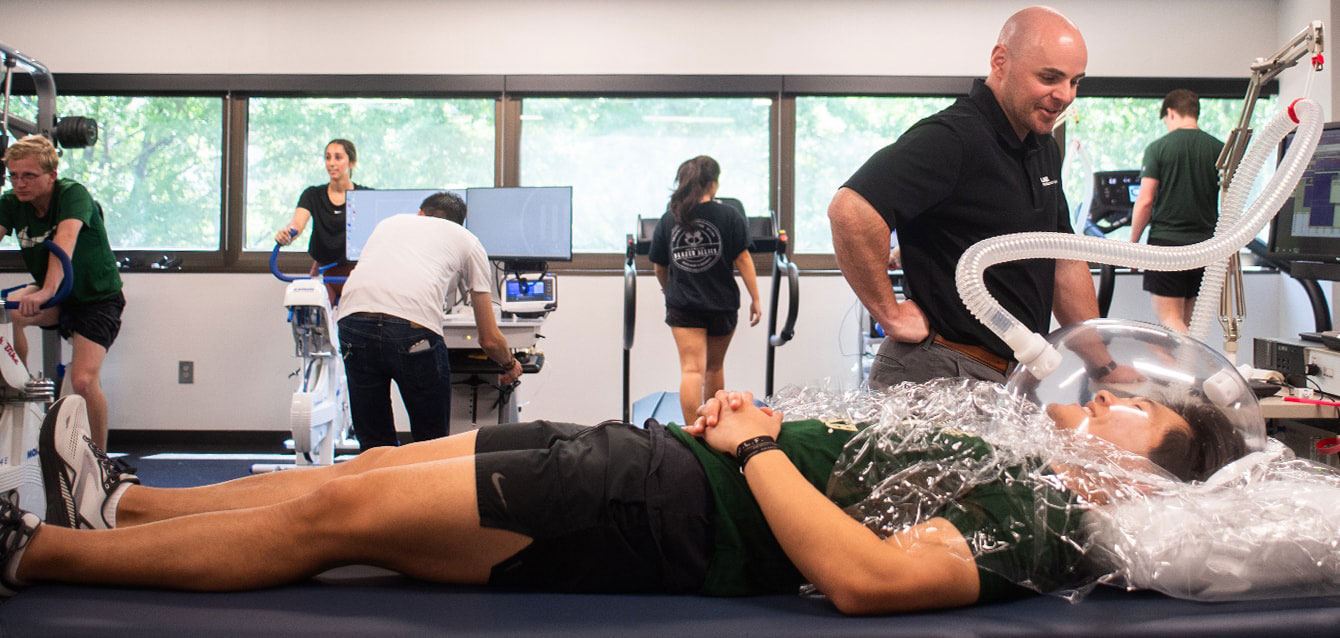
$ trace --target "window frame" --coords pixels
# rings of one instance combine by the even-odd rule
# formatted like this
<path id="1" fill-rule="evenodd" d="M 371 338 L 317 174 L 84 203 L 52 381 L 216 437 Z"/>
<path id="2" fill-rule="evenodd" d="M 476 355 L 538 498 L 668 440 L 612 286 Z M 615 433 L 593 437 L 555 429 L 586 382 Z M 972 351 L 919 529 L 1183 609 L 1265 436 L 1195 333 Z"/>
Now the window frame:
<path id="1" fill-rule="evenodd" d="M 648 76 L 597 75 L 507 75 L 506 89 L 507 99 L 515 106 L 508 113 L 508 125 L 514 133 L 510 157 L 515 159 L 509 163 L 501 186 L 519 186 L 520 158 L 521 103 L 528 97 L 561 98 L 765 98 L 771 101 L 769 112 L 769 163 L 768 205 L 771 210 L 778 210 L 784 229 L 789 222 L 779 207 L 779 189 L 781 169 L 779 162 L 780 98 L 784 82 L 782 76 L 768 75 L 663 75 Z M 550 262 L 550 270 L 561 273 L 606 274 L 622 270 L 626 257 L 618 253 L 575 253 L 571 262 Z M 650 272 L 651 264 L 646 256 L 638 256 L 637 263 L 638 272 Z M 766 265 L 766 255 L 755 255 L 756 270 Z M 635 230 L 630 219 L 629 232 Z"/>
<path id="2" fill-rule="evenodd" d="M 794 199 L 795 191 L 794 160 L 796 125 L 795 97 L 966 97 L 977 76 L 812 76 L 784 76 L 783 109 L 789 116 L 784 120 L 782 134 L 789 154 L 783 161 L 791 170 L 782 186 L 781 207 L 785 228 L 794 228 Z M 1079 97 L 1152 97 L 1161 98 L 1174 89 L 1187 88 L 1206 98 L 1245 99 L 1249 80 L 1245 78 L 1177 78 L 1115 77 L 1087 77 L 1081 81 Z M 840 275 L 833 253 L 800 253 L 792 256 L 792 260 L 802 272 L 822 272 Z M 1258 97 L 1277 95 L 1279 90 L 1278 80 L 1273 80 L 1261 87 Z M 1065 149 L 1065 130 L 1063 125 L 1057 132 L 1058 145 Z"/>
<path id="3" fill-rule="evenodd" d="M 137 264 L 122 272 L 268 272 L 269 253 L 243 250 L 244 237 L 248 100 L 253 97 L 310 97 L 485 98 L 494 100 L 495 120 L 494 186 L 516 186 L 519 181 L 521 103 L 528 97 L 700 97 L 750 97 L 771 99 L 769 130 L 769 202 L 784 229 L 794 229 L 796 96 L 957 97 L 966 95 L 974 76 L 717 75 L 455 75 L 159 74 L 53 74 L 58 95 L 156 96 L 220 97 L 223 116 L 221 139 L 223 166 L 219 249 L 210 251 L 137 250 L 115 251 L 118 258 Z M 1081 84 L 1081 97 L 1161 97 L 1174 88 L 1188 88 L 1207 98 L 1245 99 L 1248 78 L 1087 77 Z M 550 263 L 552 271 L 568 274 L 611 274 L 622 270 L 624 255 L 577 253 L 571 262 Z M 795 254 L 794 261 L 805 273 L 837 275 L 836 259 L 830 254 Z M 305 254 L 282 253 L 278 264 L 285 272 L 304 271 L 310 263 Z M 24 269 L 18 253 L 0 254 L 0 270 L 13 271 Z M 34 93 L 30 78 L 14 75 L 13 94 Z M 1260 96 L 1279 95 L 1278 80 L 1273 80 L 1261 88 Z M 771 272 L 768 255 L 756 255 L 756 264 L 763 273 Z M 164 270 L 153 265 L 180 258 L 181 266 Z M 650 264 L 640 257 L 638 269 L 649 273 Z"/>

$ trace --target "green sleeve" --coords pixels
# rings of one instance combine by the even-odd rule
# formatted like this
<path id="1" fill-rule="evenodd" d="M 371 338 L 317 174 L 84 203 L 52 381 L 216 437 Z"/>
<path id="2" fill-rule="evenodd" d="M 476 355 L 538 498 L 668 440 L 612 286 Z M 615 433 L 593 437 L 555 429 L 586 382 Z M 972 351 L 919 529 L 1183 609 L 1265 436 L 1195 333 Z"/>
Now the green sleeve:
<path id="1" fill-rule="evenodd" d="M 55 223 L 69 219 L 78 219 L 86 226 L 90 225 L 95 209 L 92 197 L 88 191 L 83 185 L 76 182 L 71 182 L 59 193 L 58 216 Z"/>
<path id="2" fill-rule="evenodd" d="M 1147 178 L 1160 179 L 1162 168 L 1160 164 L 1159 153 L 1157 152 L 1158 142 L 1149 145 L 1144 152 L 1140 177 Z"/>

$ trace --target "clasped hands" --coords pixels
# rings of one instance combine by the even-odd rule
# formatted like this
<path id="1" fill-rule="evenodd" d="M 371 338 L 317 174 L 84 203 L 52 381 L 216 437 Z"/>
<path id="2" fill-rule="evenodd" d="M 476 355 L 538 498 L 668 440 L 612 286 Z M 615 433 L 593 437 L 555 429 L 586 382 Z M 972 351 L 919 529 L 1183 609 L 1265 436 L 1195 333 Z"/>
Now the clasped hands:
<path id="1" fill-rule="evenodd" d="M 693 423 L 684 427 L 684 431 L 696 437 L 702 438 L 711 448 L 726 454 L 734 454 L 740 443 L 759 436 L 770 436 L 776 439 L 781 429 L 782 414 L 767 407 L 755 406 L 753 394 L 747 391 L 728 392 L 722 389 L 697 409 L 698 418 Z"/>

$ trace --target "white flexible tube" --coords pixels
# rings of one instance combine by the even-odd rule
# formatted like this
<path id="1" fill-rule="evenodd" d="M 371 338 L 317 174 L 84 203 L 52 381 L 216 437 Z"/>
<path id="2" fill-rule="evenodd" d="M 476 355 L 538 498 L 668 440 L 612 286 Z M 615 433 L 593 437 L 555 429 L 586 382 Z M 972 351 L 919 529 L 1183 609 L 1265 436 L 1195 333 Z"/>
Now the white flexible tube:
<path id="1" fill-rule="evenodd" d="M 1269 122 L 1256 139 L 1270 140 L 1270 145 L 1253 143 L 1245 154 L 1232 184 L 1221 202 L 1221 210 L 1215 231 L 1216 236 L 1229 232 L 1244 216 L 1248 197 L 1261 169 L 1274 155 L 1279 143 L 1296 125 L 1286 109 Z M 1221 293 L 1227 274 L 1230 254 L 1207 266 L 1189 324 L 1188 335 L 1205 342 L 1212 325 L 1217 321 Z M 1278 197 L 1266 212 L 1274 213 L 1296 186 L 1299 175 L 1293 175 L 1282 180 L 1274 179 L 1256 199 L 1259 203 L 1269 195 Z M 1320 113 L 1320 106 L 1310 99 L 1296 102 L 1290 107 L 1301 119 L 1303 104 L 1311 104 Z M 1300 174 L 1306 166 L 1316 145 L 1315 141 L 1296 170 Z M 1306 137 L 1304 125 L 1300 122 L 1298 140 Z M 1318 114 L 1316 136 L 1320 135 L 1322 117 Z M 1275 194 L 1269 190 L 1277 185 L 1281 192 Z M 1270 221 L 1268 215 L 1262 222 L 1262 226 Z"/>
<path id="2" fill-rule="evenodd" d="M 962 300 L 974 316 L 1002 339 L 1014 352 L 1015 358 L 1039 378 L 1051 374 L 1061 357 L 1040 334 L 1031 333 L 1017 318 L 1003 308 L 986 288 L 984 274 L 987 268 L 1000 263 L 1025 259 L 1067 259 L 1162 271 L 1189 270 L 1223 261 L 1249 242 L 1272 217 L 1284 200 L 1292 193 L 1319 140 L 1323 123 L 1321 107 L 1314 101 L 1304 98 L 1276 116 L 1253 142 L 1225 199 L 1244 200 L 1263 164 L 1268 161 L 1281 140 L 1294 126 L 1292 115 L 1297 115 L 1299 131 L 1275 174 L 1245 216 L 1231 211 L 1226 220 L 1222 214 L 1215 236 L 1197 244 L 1175 247 L 1159 247 L 1051 232 L 1016 233 L 984 240 L 970 247 L 958 261 L 955 280 Z M 1219 268 L 1218 285 L 1222 287 L 1223 269 Z M 1204 283 L 1200 294 L 1207 293 Z M 1212 278 L 1207 267 L 1206 278 Z"/>

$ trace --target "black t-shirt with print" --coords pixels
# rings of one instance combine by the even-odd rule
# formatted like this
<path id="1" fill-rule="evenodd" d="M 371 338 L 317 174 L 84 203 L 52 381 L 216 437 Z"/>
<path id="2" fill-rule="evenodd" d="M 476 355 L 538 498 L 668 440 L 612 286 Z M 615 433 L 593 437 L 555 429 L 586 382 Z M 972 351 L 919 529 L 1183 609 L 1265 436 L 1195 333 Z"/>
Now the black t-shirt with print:
<path id="1" fill-rule="evenodd" d="M 734 260 L 750 246 L 746 219 L 739 211 L 716 201 L 709 201 L 698 205 L 695 210 L 697 217 L 688 227 L 677 224 L 673 213 L 665 212 L 654 232 L 649 254 L 651 262 L 669 267 L 669 280 L 665 291 L 667 307 L 699 312 L 726 312 L 739 310 L 739 291 L 734 272 Z"/>

